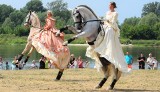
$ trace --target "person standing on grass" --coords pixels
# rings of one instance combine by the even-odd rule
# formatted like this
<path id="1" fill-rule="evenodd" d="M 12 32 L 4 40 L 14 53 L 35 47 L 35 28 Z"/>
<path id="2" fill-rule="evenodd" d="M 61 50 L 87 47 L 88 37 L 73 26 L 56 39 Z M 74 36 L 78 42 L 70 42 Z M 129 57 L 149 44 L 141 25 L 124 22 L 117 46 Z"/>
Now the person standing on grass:
<path id="1" fill-rule="evenodd" d="M 9 65 L 7 61 L 6 63 L 5 70 L 9 70 Z"/>
<path id="2" fill-rule="evenodd" d="M 3 64 L 2 57 L 0 57 L 0 70 L 4 69 L 3 68 Z"/>
<path id="3" fill-rule="evenodd" d="M 34 60 L 33 59 L 30 69 L 38 69 L 38 66 L 36 65 L 36 61 Z"/>
<path id="4" fill-rule="evenodd" d="M 157 70 L 158 68 L 158 62 L 154 56 L 153 65 L 153 70 Z"/>
<path id="5" fill-rule="evenodd" d="M 128 63 L 128 68 L 132 68 L 133 59 L 132 55 L 129 54 L 129 52 L 126 52 L 125 58 L 127 65 Z"/>
<path id="6" fill-rule="evenodd" d="M 150 53 L 148 58 L 147 59 L 148 69 L 153 69 L 153 61 L 156 59 L 153 58 L 151 53 Z"/>
<path id="7" fill-rule="evenodd" d="M 83 68 L 83 62 L 81 56 L 79 56 L 78 59 L 77 63 L 78 61 L 78 68 Z"/>
<path id="8" fill-rule="evenodd" d="M 145 69 L 145 61 L 146 59 L 142 53 L 141 52 L 140 56 L 137 61 L 139 62 L 139 69 Z"/>
<path id="9" fill-rule="evenodd" d="M 49 69 L 50 68 L 49 65 L 50 61 L 45 57 L 45 69 Z"/>
<path id="10" fill-rule="evenodd" d="M 68 66 L 69 68 L 73 68 L 75 59 L 74 54 L 71 54 L 70 61 Z"/>
<path id="11" fill-rule="evenodd" d="M 39 61 L 39 65 L 40 63 L 39 68 L 40 69 L 45 69 L 45 57 L 43 56 L 42 55 L 40 60 Z"/>

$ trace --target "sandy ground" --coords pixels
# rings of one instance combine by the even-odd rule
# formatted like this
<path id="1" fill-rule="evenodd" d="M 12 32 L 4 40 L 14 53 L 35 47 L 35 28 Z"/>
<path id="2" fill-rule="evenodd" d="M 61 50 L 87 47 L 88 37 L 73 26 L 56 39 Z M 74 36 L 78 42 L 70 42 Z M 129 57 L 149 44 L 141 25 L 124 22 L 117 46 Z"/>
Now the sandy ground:
<path id="1" fill-rule="evenodd" d="M 94 69 L 69 69 L 65 71 L 61 81 L 53 81 L 56 76 L 58 72 L 58 70 L 48 69 L 50 70 L 29 70 L 9 71 L 0 71 L 0 92 L 108 92 L 104 90 L 109 86 L 111 82 L 111 78 L 109 78 L 105 85 L 100 89 L 94 89 L 94 88 L 100 81 L 103 77 L 103 74 Z M 115 89 L 112 91 L 108 91 L 111 92 L 160 92 L 160 71 L 158 70 L 133 70 L 131 74 L 125 75 L 122 76 L 115 86 Z"/>

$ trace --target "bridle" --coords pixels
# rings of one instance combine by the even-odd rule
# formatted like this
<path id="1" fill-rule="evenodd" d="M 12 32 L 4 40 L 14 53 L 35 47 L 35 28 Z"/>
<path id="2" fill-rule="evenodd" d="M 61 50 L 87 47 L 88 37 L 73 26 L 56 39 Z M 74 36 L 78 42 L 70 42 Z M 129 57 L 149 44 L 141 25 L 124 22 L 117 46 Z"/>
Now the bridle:
<path id="1" fill-rule="evenodd" d="M 44 29 L 37 27 L 33 26 L 31 21 L 30 18 L 31 20 L 32 11 L 30 11 L 29 13 L 28 20 L 24 23 L 26 23 L 31 27 L 37 28 L 41 30 L 40 31 Z"/>
<path id="2" fill-rule="evenodd" d="M 81 29 L 89 22 L 93 22 L 97 21 L 101 22 L 103 20 L 97 20 L 99 19 L 95 20 L 90 20 L 84 21 L 84 17 L 81 15 L 80 11 L 76 10 L 78 9 L 76 7 L 75 10 L 76 12 L 72 14 L 74 15 L 78 14 L 79 15 L 75 17 L 80 17 L 80 21 L 76 22 L 73 23 L 75 24 L 79 24 L 80 25 L 80 29 Z"/>
<path id="3" fill-rule="evenodd" d="M 84 19 L 80 12 L 77 10 L 76 11 L 74 14 L 73 12 L 73 16 L 77 17 L 75 18 L 80 18 L 80 20 L 76 22 L 74 22 L 74 25 L 77 24 L 81 27 L 79 28 L 82 29 L 83 25 L 83 21 Z M 74 16 L 77 14 L 78 14 L 78 16 Z M 78 8 L 74 8 L 76 9 Z"/>
<path id="4" fill-rule="evenodd" d="M 32 12 L 30 10 L 29 14 L 28 19 L 25 23 L 29 24 L 30 26 L 32 24 L 30 20 Z"/>

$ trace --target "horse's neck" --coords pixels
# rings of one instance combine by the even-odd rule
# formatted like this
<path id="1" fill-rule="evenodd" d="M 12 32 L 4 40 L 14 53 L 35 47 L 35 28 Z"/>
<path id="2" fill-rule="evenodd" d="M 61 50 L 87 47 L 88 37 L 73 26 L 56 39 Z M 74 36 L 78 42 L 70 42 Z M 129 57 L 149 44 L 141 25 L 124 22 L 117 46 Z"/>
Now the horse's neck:
<path id="1" fill-rule="evenodd" d="M 40 22 L 38 18 L 37 17 L 33 17 L 32 22 L 32 26 L 35 27 L 40 28 Z"/>
<path id="2" fill-rule="evenodd" d="M 35 19 L 32 23 L 32 26 L 35 27 L 40 28 L 40 24 L 39 21 L 35 21 Z"/>
<path id="3" fill-rule="evenodd" d="M 82 10 L 84 14 L 83 13 L 84 17 L 84 21 L 91 20 L 97 20 L 97 18 L 91 11 L 86 9 L 82 9 Z"/>

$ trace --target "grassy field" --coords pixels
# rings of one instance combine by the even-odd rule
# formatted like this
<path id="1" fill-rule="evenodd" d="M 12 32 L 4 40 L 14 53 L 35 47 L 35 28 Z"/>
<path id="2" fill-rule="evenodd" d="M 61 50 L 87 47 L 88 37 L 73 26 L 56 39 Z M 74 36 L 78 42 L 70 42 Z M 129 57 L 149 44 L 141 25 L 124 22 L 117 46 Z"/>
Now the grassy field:
<path id="1" fill-rule="evenodd" d="M 105 85 L 100 89 L 94 89 L 94 88 L 99 82 L 103 77 L 103 74 L 100 72 L 98 72 L 94 69 L 69 69 L 65 71 L 61 81 L 56 81 L 52 80 L 55 78 L 58 71 L 59 70 L 55 70 L 49 69 L 51 70 L 31 70 L 11 71 L 0 71 L 0 92 L 106 92 L 105 90 L 107 87 L 111 82 L 111 78 L 109 78 Z M 114 90 L 108 92 L 160 92 L 160 79 L 159 74 L 160 76 L 160 71 L 158 70 L 133 70 L 131 74 L 127 75 L 123 75 L 117 83 Z"/>
<path id="2" fill-rule="evenodd" d="M 19 44 L 17 45 L 22 44 L 26 44 L 27 40 L 27 36 L 20 37 L 16 36 L 13 34 L 0 34 L 0 45 L 8 44 L 6 45 L 10 44 L 9 45 Z M 120 40 L 122 44 L 126 45 L 131 44 L 135 46 L 160 46 L 160 41 L 158 40 L 133 40 L 125 39 L 121 38 Z M 86 42 L 84 38 L 79 38 L 81 39 L 77 39 L 70 44 L 86 44 Z M 69 40 L 68 39 L 73 37 L 75 35 L 71 34 L 66 34 L 65 36 L 65 40 Z"/>

